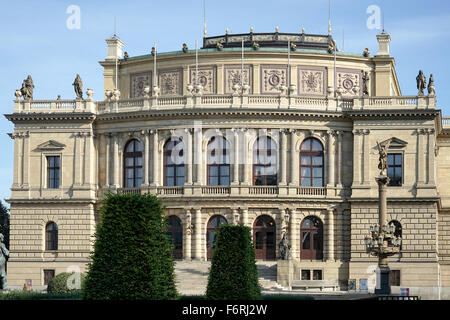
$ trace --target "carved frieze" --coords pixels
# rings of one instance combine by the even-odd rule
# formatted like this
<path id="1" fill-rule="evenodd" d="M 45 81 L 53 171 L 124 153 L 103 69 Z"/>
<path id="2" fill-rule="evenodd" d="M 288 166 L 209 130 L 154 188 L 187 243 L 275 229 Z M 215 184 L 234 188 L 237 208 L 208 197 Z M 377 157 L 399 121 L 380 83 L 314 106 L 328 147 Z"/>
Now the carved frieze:
<path id="1" fill-rule="evenodd" d="M 152 87 L 152 73 L 150 72 L 143 72 L 145 73 L 141 73 L 131 74 L 130 79 L 130 98 L 135 98 L 145 96 L 144 89 L 147 86 Z"/>
<path id="2" fill-rule="evenodd" d="M 343 90 L 342 96 L 360 96 L 362 91 L 361 76 L 362 78 L 361 71 L 348 69 L 337 69 L 337 83 L 338 87 L 342 88 Z"/>
<path id="3" fill-rule="evenodd" d="M 158 72 L 159 76 L 159 86 L 161 91 L 161 95 L 182 95 L 182 69 L 176 69 L 174 70 L 164 70 Z"/>
<path id="4" fill-rule="evenodd" d="M 324 96 L 326 93 L 326 83 L 327 75 L 325 67 L 299 67 L 298 72 L 298 80 L 299 84 L 298 86 L 300 95 L 319 95 Z"/>
<path id="5" fill-rule="evenodd" d="M 280 88 L 282 85 L 287 86 L 287 66 L 279 65 L 261 65 L 261 94 L 277 94 L 281 92 Z"/>
<path id="6" fill-rule="evenodd" d="M 199 84 L 203 86 L 203 94 L 215 94 L 216 92 L 216 68 L 211 66 L 212 67 L 199 67 L 198 70 L 198 84 Z M 190 72 L 190 84 L 194 85 L 196 80 L 196 71 L 195 67 L 191 67 Z"/>
<path id="7" fill-rule="evenodd" d="M 232 94 L 234 91 L 232 86 L 236 84 L 241 85 L 241 81 L 242 70 L 240 65 L 234 65 L 232 66 L 225 66 L 224 71 L 224 92 L 227 94 Z M 249 93 L 253 92 L 252 79 L 252 70 L 250 65 L 244 65 L 243 72 L 243 84 L 246 84 L 250 86 Z"/>

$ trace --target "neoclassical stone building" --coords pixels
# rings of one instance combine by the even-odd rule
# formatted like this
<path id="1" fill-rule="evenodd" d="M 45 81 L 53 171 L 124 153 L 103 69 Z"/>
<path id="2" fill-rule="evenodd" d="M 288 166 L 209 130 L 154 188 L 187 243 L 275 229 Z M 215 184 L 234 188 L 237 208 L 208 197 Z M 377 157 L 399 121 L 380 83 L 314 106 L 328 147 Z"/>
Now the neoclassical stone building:
<path id="1" fill-rule="evenodd" d="M 331 35 L 286 34 L 277 32 L 228 35 L 205 38 L 199 51 L 188 49 L 137 56 L 122 55 L 124 43 L 116 37 L 107 39 L 108 55 L 100 63 L 104 68 L 104 101 L 94 101 L 92 90 L 88 89 L 87 98 L 72 100 L 26 100 L 17 95 L 12 113 L 5 116 L 14 123 L 14 180 L 11 190 L 11 255 L 8 265 L 9 286 L 21 286 L 29 278 L 35 286 L 45 285 L 53 275 L 75 266 L 85 271 L 102 197 L 107 193 L 154 193 L 162 199 L 166 207 L 176 260 L 204 260 L 209 259 L 213 250 L 215 228 L 221 223 L 245 224 L 252 229 L 257 259 L 268 261 L 278 259 L 278 245 L 284 233 L 289 238 L 294 266 L 293 279 L 317 279 L 334 280 L 342 290 L 363 289 L 364 281 L 373 277 L 377 260 L 366 253 L 364 238 L 369 235 L 369 226 L 378 223 L 378 190 L 375 178 L 378 174 L 378 142 L 382 144 L 391 139 L 389 154 L 388 218 L 402 238 L 402 253 L 389 258 L 394 288 L 407 287 L 424 294 L 448 296 L 450 284 L 450 131 L 443 120 L 434 95 L 403 96 L 397 78 L 394 59 L 389 52 L 390 36 L 384 33 L 377 36 L 379 45 L 377 54 L 335 52 Z"/>

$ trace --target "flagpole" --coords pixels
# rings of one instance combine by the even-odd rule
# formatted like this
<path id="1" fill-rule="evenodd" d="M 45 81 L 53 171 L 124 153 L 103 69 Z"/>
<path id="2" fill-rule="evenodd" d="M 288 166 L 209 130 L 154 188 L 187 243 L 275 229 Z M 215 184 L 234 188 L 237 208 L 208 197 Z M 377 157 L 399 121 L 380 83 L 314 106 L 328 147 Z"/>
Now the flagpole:
<path id="1" fill-rule="evenodd" d="M 241 88 L 243 88 L 244 82 L 244 38 L 242 38 L 242 45 L 241 62 Z"/>
<path id="2" fill-rule="evenodd" d="M 287 71 L 288 87 L 288 91 L 291 83 L 290 74 L 290 38 L 288 41 L 288 67 Z"/>
<path id="3" fill-rule="evenodd" d="M 198 86 L 198 40 L 196 40 L 196 57 L 195 55 L 196 59 L 195 80 L 195 85 Z"/>
<path id="4" fill-rule="evenodd" d="M 157 51 L 156 50 L 156 42 L 154 42 L 154 70 L 154 87 L 157 87 L 157 80 L 156 71 L 157 73 L 156 65 L 157 61 L 156 60 Z"/>

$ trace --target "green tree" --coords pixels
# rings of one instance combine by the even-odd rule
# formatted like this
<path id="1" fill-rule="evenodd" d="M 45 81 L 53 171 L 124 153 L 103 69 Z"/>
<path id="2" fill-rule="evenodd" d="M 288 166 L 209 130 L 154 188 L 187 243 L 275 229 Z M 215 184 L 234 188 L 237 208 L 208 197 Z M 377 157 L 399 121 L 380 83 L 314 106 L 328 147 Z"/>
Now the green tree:
<path id="1" fill-rule="evenodd" d="M 4 241 L 5 245 L 9 250 L 9 245 L 10 223 L 10 219 L 9 210 L 5 207 L 1 201 L 0 202 L 0 233 L 4 235 Z"/>
<path id="2" fill-rule="evenodd" d="M 206 294 L 207 299 L 222 300 L 234 300 L 238 299 L 249 300 L 261 299 L 261 289 L 259 285 L 257 269 L 255 259 L 255 254 L 251 239 L 250 227 L 223 224 L 219 227 L 210 269 Z"/>
<path id="3" fill-rule="evenodd" d="M 161 201 L 152 195 L 107 195 L 100 210 L 101 220 L 97 227 L 94 248 L 88 268 L 88 273 L 84 284 L 83 299 L 115 300 L 120 299 L 132 300 L 139 299 L 176 299 L 177 295 L 174 279 L 174 263 L 172 253 L 172 246 L 169 242 L 166 235 L 166 220 L 163 214 L 163 207 Z"/>

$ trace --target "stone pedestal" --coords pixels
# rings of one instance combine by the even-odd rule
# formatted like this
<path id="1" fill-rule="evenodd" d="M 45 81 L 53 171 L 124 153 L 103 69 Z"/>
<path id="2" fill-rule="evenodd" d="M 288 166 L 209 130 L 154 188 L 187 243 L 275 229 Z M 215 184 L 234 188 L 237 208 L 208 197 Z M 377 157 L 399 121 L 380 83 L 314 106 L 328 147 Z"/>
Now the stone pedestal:
<path id="1" fill-rule="evenodd" d="M 291 286 L 293 279 L 294 268 L 292 259 L 288 259 L 290 260 L 278 260 L 277 263 L 277 282 L 282 286 L 290 289 L 291 291 Z"/>
<path id="2" fill-rule="evenodd" d="M 377 270 L 377 285 L 375 289 L 375 294 L 387 295 L 391 294 L 390 281 L 390 268 L 386 265 L 384 266 L 380 266 Z"/>

